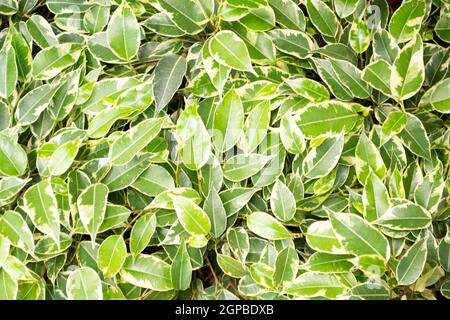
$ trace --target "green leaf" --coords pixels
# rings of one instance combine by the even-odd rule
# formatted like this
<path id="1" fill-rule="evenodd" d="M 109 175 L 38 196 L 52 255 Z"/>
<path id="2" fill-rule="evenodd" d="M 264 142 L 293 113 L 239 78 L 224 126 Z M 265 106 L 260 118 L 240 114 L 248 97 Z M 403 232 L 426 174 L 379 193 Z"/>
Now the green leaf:
<path id="1" fill-rule="evenodd" d="M 82 49 L 81 45 L 74 43 L 64 43 L 45 48 L 34 57 L 31 69 L 31 73 L 37 80 L 48 80 L 53 78 L 62 72 L 63 70 L 72 65 L 79 59 Z"/>
<path id="2" fill-rule="evenodd" d="M 171 195 L 171 198 L 178 218 L 184 229 L 191 234 L 196 235 L 205 235 L 209 233 L 211 229 L 211 224 L 208 215 L 193 201 L 187 198 L 179 196 Z"/>
<path id="3" fill-rule="evenodd" d="M 220 237 L 225 231 L 227 227 L 227 214 L 221 199 L 218 193 L 214 187 L 212 187 L 209 192 L 208 196 L 206 197 L 205 202 L 203 206 L 203 209 L 208 216 L 211 223 L 211 234 L 216 238 Z"/>
<path id="4" fill-rule="evenodd" d="M 276 18 L 276 22 L 289 29 L 304 31 L 306 26 L 305 17 L 303 12 L 295 2 L 291 0 L 268 0 L 268 1 L 274 12 Z"/>
<path id="5" fill-rule="evenodd" d="M 402 2 L 402 4 L 394 13 L 391 18 L 389 25 L 389 33 L 393 36 L 397 43 L 402 43 L 408 41 L 413 38 L 415 33 L 419 30 L 421 26 L 427 10 L 426 7 L 426 2 L 423 0 L 410 0 L 408 1 Z"/>
<path id="6" fill-rule="evenodd" d="M 45 234 L 50 236 L 57 245 L 60 241 L 60 220 L 58 211 L 56 198 L 49 181 L 44 180 L 30 187 L 24 194 L 24 208 L 36 228 Z"/>
<path id="7" fill-rule="evenodd" d="M 355 96 L 359 98 L 364 99 L 368 97 L 371 93 L 370 89 L 364 81 L 362 81 L 362 72 L 352 64 L 350 62 L 343 60 L 331 60 L 332 66 L 336 74 L 342 85 L 343 85 Z"/>
<path id="8" fill-rule="evenodd" d="M 148 245 L 156 229 L 157 222 L 156 215 L 151 213 L 148 213 L 139 218 L 133 226 L 130 237 L 130 243 L 129 243 L 131 254 L 137 255 L 143 251 Z"/>
<path id="9" fill-rule="evenodd" d="M 131 256 L 127 257 L 123 266 L 120 272 L 122 279 L 136 286 L 157 291 L 167 291 L 173 289 L 173 286 L 171 278 L 171 266 L 166 262 L 154 255 L 146 255 L 142 254 L 135 257 Z"/>
<path id="10" fill-rule="evenodd" d="M 276 29 L 268 32 L 278 50 L 284 53 L 291 55 L 300 59 L 305 59 L 309 57 L 312 50 L 314 50 L 316 46 L 314 42 L 309 35 L 301 31 L 285 29 Z"/>
<path id="11" fill-rule="evenodd" d="M 143 26 L 158 34 L 169 37 L 176 37 L 181 36 L 186 33 L 178 27 L 169 17 L 167 13 L 161 12 L 154 14 L 149 18 L 143 22 Z"/>
<path id="12" fill-rule="evenodd" d="M 280 138 L 284 147 L 289 153 L 298 154 L 302 153 L 305 149 L 306 145 L 305 138 L 302 132 L 296 123 L 293 117 L 289 115 L 285 115 L 281 120 L 280 127 Z"/>
<path id="13" fill-rule="evenodd" d="M 169 172 L 163 167 L 155 164 L 151 164 L 131 185 L 134 189 L 149 196 L 156 196 L 160 193 L 166 190 L 174 188 L 175 184 L 173 179 Z"/>
<path id="14" fill-rule="evenodd" d="M 33 253 L 35 245 L 32 232 L 21 215 L 14 211 L 6 211 L 0 218 L 0 234 L 6 237 L 10 241 L 12 245 L 24 250 L 29 253 Z"/>
<path id="15" fill-rule="evenodd" d="M 247 216 L 247 225 L 250 230 L 257 235 L 263 238 L 271 240 L 287 239 L 291 238 L 291 234 L 282 224 L 269 214 L 262 212 L 254 212 Z"/>
<path id="16" fill-rule="evenodd" d="M 450 79 L 444 79 L 437 83 L 432 87 L 425 92 L 420 101 L 420 105 L 425 106 L 429 105 L 435 110 L 442 113 L 450 113 L 450 94 L 448 88 L 450 85 Z"/>
<path id="17" fill-rule="evenodd" d="M 339 241 L 346 251 L 355 255 L 377 255 L 388 261 L 390 257 L 390 248 L 387 239 L 383 236 L 381 232 L 363 219 L 357 215 L 349 213 L 334 213 L 328 210 L 328 214 L 334 231 Z"/>
<path id="18" fill-rule="evenodd" d="M 386 167 L 380 154 L 377 148 L 373 142 L 369 140 L 365 133 L 362 133 L 359 138 L 358 144 L 357 144 L 355 152 L 356 159 L 355 168 L 358 179 L 361 184 L 365 185 L 368 177 L 370 173 L 375 174 L 378 178 L 383 179 L 386 173 Z"/>
<path id="19" fill-rule="evenodd" d="M 408 119 L 407 123 L 404 129 L 398 134 L 404 146 L 408 148 L 412 153 L 420 157 L 427 159 L 431 159 L 430 147 L 430 143 L 426 132 L 424 126 L 419 118 L 414 115 L 407 113 L 406 115 Z"/>
<path id="20" fill-rule="evenodd" d="M 219 152 L 223 152 L 227 151 L 237 143 L 243 131 L 244 123 L 244 111 L 241 99 L 234 89 L 230 89 L 224 96 L 217 107 L 214 115 L 213 126 L 214 130 L 212 133 L 214 146 Z"/>
<path id="21" fill-rule="evenodd" d="M 293 282 L 288 285 L 286 289 L 287 293 L 295 296 L 302 297 L 311 297 L 322 296 L 333 299 L 345 292 L 347 288 L 343 284 L 336 275 L 330 274 L 323 274 L 311 272 L 306 272 L 297 277 Z"/>
<path id="22" fill-rule="evenodd" d="M 277 179 L 271 193 L 270 202 L 270 206 L 275 216 L 281 221 L 286 222 L 290 220 L 294 217 L 296 210 L 296 201 L 293 194 L 287 186 L 281 181 Z"/>
<path id="23" fill-rule="evenodd" d="M 387 136 L 391 137 L 398 134 L 406 127 L 408 120 L 408 118 L 406 114 L 402 112 L 398 111 L 394 111 L 394 112 L 389 113 L 387 117 L 382 126 L 382 133 Z"/>
<path id="24" fill-rule="evenodd" d="M 98 266 L 106 278 L 110 278 L 115 276 L 120 270 L 126 258 L 127 251 L 125 241 L 121 235 L 112 235 L 105 239 L 101 244 L 98 250 L 98 255 L 97 260 Z"/>
<path id="25" fill-rule="evenodd" d="M 44 49 L 50 46 L 56 45 L 59 43 L 50 25 L 46 19 L 39 15 L 34 14 L 27 20 L 26 24 L 27 30 L 30 36 L 33 40 L 40 48 Z"/>
<path id="26" fill-rule="evenodd" d="M 155 99 L 156 107 L 158 111 L 162 110 L 169 102 L 173 97 L 179 88 L 181 84 L 187 68 L 186 62 L 184 57 L 176 55 L 170 55 L 162 58 L 159 62 L 155 70 L 155 76 L 153 84 L 153 94 Z"/>
<path id="27" fill-rule="evenodd" d="M 276 258 L 274 271 L 273 276 L 273 283 L 282 287 L 284 284 L 292 282 L 295 278 L 298 270 L 299 260 L 298 255 L 295 249 L 291 246 L 287 246 L 285 249 L 281 250 Z"/>
<path id="28" fill-rule="evenodd" d="M 21 126 L 25 126 L 33 123 L 37 121 L 42 112 L 47 109 L 47 108 L 52 101 L 52 97 L 53 97 L 58 88 L 58 87 L 52 84 L 44 84 L 30 91 L 19 100 L 15 113 L 15 118 Z"/>
<path id="29" fill-rule="evenodd" d="M 371 36 L 368 28 L 366 24 L 362 21 L 352 22 L 349 34 L 349 42 L 351 46 L 356 52 L 360 54 L 366 51 L 370 44 L 371 40 Z"/>
<path id="30" fill-rule="evenodd" d="M 0 174 L 6 176 L 20 176 L 24 174 L 27 169 L 28 165 L 27 153 L 25 151 L 20 145 L 8 136 L 4 134 L 0 133 Z"/>
<path id="31" fill-rule="evenodd" d="M 88 267 L 83 267 L 77 269 L 71 273 L 67 279 L 66 287 L 67 295 L 70 300 L 102 300 L 103 296 L 101 281 L 97 273 L 92 269 Z"/>
<path id="32" fill-rule="evenodd" d="M 241 147 L 245 153 L 249 153 L 253 152 L 264 139 L 266 137 L 270 122 L 270 112 L 271 106 L 269 101 L 263 101 L 257 104 L 250 112 L 247 117 L 245 121 L 244 128 L 244 134 L 241 139 L 240 143 Z"/>
<path id="33" fill-rule="evenodd" d="M 345 135 L 341 134 L 333 137 L 325 138 L 319 146 L 311 148 L 309 152 L 306 156 L 303 163 L 303 170 L 307 178 L 314 179 L 324 177 L 330 174 L 339 161 L 343 149 L 344 143 L 344 136 Z"/>
<path id="34" fill-rule="evenodd" d="M 320 252 L 316 252 L 311 255 L 303 267 L 307 268 L 307 270 L 316 272 L 327 273 L 343 273 L 351 271 L 353 265 L 349 260 L 353 257 L 350 255 L 346 255 L 332 254 Z"/>
<path id="35" fill-rule="evenodd" d="M 377 219 L 374 223 L 381 225 L 393 230 L 415 230 L 422 229 L 428 227 L 431 223 L 431 215 L 422 207 L 414 203 L 410 202 L 405 202 L 404 204 L 400 204 L 392 207 L 383 215 Z"/>
<path id="36" fill-rule="evenodd" d="M 375 32 L 373 36 L 374 63 L 376 63 L 381 59 L 385 61 L 390 65 L 394 63 L 398 55 L 400 50 L 398 45 L 392 35 L 384 29 L 380 29 Z M 379 75 L 384 77 L 384 75 L 380 74 Z"/>
<path id="37" fill-rule="evenodd" d="M 92 243 L 94 243 L 98 232 L 101 225 L 104 220 L 106 208 L 108 194 L 109 190 L 107 186 L 101 183 L 97 183 L 91 185 L 84 190 L 79 196 L 77 200 L 78 214 L 79 212 L 80 219 L 84 227 L 91 237 Z"/>
<path id="38" fill-rule="evenodd" d="M 236 278 L 241 278 L 247 274 L 245 268 L 241 262 L 229 256 L 222 254 L 217 254 L 217 262 L 219 266 L 223 272 L 231 277 Z"/>
<path id="39" fill-rule="evenodd" d="M 398 100 L 405 100 L 413 96 L 419 91 L 424 81 L 423 45 L 421 35 L 417 35 L 402 48 L 392 67 L 392 71 L 390 79 L 390 85 L 393 96 Z"/>
<path id="40" fill-rule="evenodd" d="M 223 173 L 225 178 L 231 181 L 241 181 L 250 177 L 251 177 L 261 170 L 268 162 L 270 159 L 270 157 L 254 153 L 250 154 L 240 154 L 232 157 L 227 160 L 223 166 Z"/>
<path id="41" fill-rule="evenodd" d="M 448 12 L 446 13 L 441 10 L 442 13 L 437 22 L 434 29 L 435 32 L 440 39 L 448 43 L 450 42 L 449 30 L 450 28 L 450 15 Z"/>
<path id="42" fill-rule="evenodd" d="M 322 252 L 334 254 L 345 254 L 346 252 L 338 240 L 334 232 L 330 221 L 317 221 L 311 224 L 308 228 L 306 234 L 306 241 L 310 247 L 319 252 Z"/>
<path id="43" fill-rule="evenodd" d="M 0 299 L 5 300 L 15 300 L 17 296 L 18 288 L 18 282 L 10 275 L 3 269 L 0 269 Z"/>
<path id="44" fill-rule="evenodd" d="M 159 5 L 166 11 L 172 21 L 182 30 L 186 33 L 191 34 L 195 34 L 201 31 L 202 29 L 201 25 L 207 22 L 209 18 L 205 14 L 201 7 L 200 7 L 194 2 L 187 0 L 158 0 Z"/>
<path id="45" fill-rule="evenodd" d="M 126 1 L 123 1 L 114 12 L 108 24 L 106 32 L 107 34 L 107 39 L 109 46 L 115 55 L 121 59 L 128 61 L 132 59 L 137 53 L 141 40 L 139 24 L 133 11 Z"/>
<path id="46" fill-rule="evenodd" d="M 113 165 L 124 165 L 133 159 L 136 154 L 137 154 L 157 136 L 161 129 L 165 118 L 152 118 L 143 121 L 131 128 L 124 134 L 115 140 L 110 147 L 109 156 Z"/>
<path id="47" fill-rule="evenodd" d="M 233 32 L 228 30 L 224 31 L 221 31 L 211 38 L 209 45 L 209 51 L 212 57 L 219 63 L 227 67 L 241 71 L 245 71 L 254 72 L 251 63 L 249 54 L 246 46 L 243 40 Z"/>
<path id="48" fill-rule="evenodd" d="M 307 0 L 306 3 L 307 11 L 311 20 L 312 24 L 316 27 L 319 32 L 325 36 L 330 37 L 335 37 L 340 29 L 340 24 L 332 10 L 323 2 L 320 0 Z"/>
<path id="49" fill-rule="evenodd" d="M 341 18 L 345 18 L 352 14 L 357 8 L 358 6 L 358 1 L 356 0 L 335 0 L 333 1 L 334 11 L 335 9 L 337 15 Z"/>
<path id="50" fill-rule="evenodd" d="M 48 167 L 50 174 L 56 176 L 61 175 L 67 171 L 71 166 L 78 152 L 81 145 L 81 140 L 76 139 L 67 142 L 58 147 L 53 153 L 49 160 Z"/>
<path id="51" fill-rule="evenodd" d="M 171 267 L 171 277 L 174 289 L 177 290 L 184 290 L 188 289 L 191 283 L 192 273 L 192 267 L 190 257 L 188 252 L 186 248 L 186 244 L 183 242 L 179 247 L 174 258 L 173 259 Z"/>
<path id="52" fill-rule="evenodd" d="M 11 96 L 15 89 L 18 78 L 18 70 L 16 62 L 16 57 L 14 49 L 11 43 L 7 42 L 0 51 L 0 98 L 6 99 Z"/>
<path id="53" fill-rule="evenodd" d="M 298 113 L 297 123 L 302 132 L 309 138 L 314 138 L 331 134 L 339 134 L 343 131 L 348 133 L 355 126 L 359 117 L 357 113 L 352 109 L 351 104 L 349 104 L 335 100 L 332 100 L 309 105 Z"/>
<path id="54" fill-rule="evenodd" d="M 372 222 L 380 218 L 386 214 L 391 205 L 391 204 L 388 192 L 383 182 L 379 179 L 377 175 L 370 173 L 366 181 L 363 192 L 362 199 L 363 204 L 364 208 L 364 216 L 367 221 Z"/>
<path id="55" fill-rule="evenodd" d="M 427 238 L 422 238 L 413 244 L 399 261 L 396 268 L 395 272 L 397 280 L 399 285 L 409 285 L 414 283 L 418 279 L 422 272 L 424 268 L 426 260 L 427 254 Z"/>
<path id="56" fill-rule="evenodd" d="M 306 78 L 296 78 L 292 79 L 283 79 L 294 91 L 296 93 L 304 98 L 305 98 L 312 102 L 319 102 L 323 101 L 330 100 L 330 96 L 328 91 L 325 86 L 313 80 Z"/>

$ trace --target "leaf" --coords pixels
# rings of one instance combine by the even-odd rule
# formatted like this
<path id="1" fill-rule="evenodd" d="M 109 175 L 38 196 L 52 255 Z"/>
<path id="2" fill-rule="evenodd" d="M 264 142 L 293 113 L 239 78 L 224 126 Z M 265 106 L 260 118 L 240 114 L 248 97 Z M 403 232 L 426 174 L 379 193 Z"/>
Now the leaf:
<path id="1" fill-rule="evenodd" d="M 317 221 L 311 224 L 308 228 L 306 234 L 306 241 L 310 247 L 319 252 L 322 252 L 336 254 L 345 254 L 346 252 L 337 238 L 334 232 L 330 220 L 324 221 Z"/>
<path id="2" fill-rule="evenodd" d="M 334 231 L 339 241 L 346 251 L 355 255 L 377 255 L 388 261 L 390 256 L 390 248 L 388 242 L 381 232 L 357 215 L 348 213 L 334 213 L 328 210 L 328 215 Z"/>
<path id="3" fill-rule="evenodd" d="M 56 198 L 49 181 L 44 180 L 30 187 L 24 194 L 24 208 L 26 212 L 36 228 L 43 233 L 49 235 L 56 244 L 59 244 L 60 240 L 60 220 L 58 211 Z"/>
<path id="4" fill-rule="evenodd" d="M 212 133 L 214 146 L 218 151 L 223 152 L 227 151 L 235 145 L 239 139 L 242 133 L 244 125 L 244 112 L 242 102 L 234 89 L 230 89 L 224 96 L 217 107 L 214 115 L 213 126 L 214 130 Z"/>
<path id="5" fill-rule="evenodd" d="M 232 215 L 244 207 L 249 201 L 258 189 L 254 188 L 246 188 L 236 187 L 238 188 L 233 188 L 222 191 L 219 195 L 222 201 L 225 210 L 228 216 Z"/>
<path id="6" fill-rule="evenodd" d="M 244 153 L 249 153 L 253 152 L 264 139 L 266 137 L 270 122 L 270 109 L 271 107 L 269 101 L 264 101 L 257 104 L 250 112 L 247 117 L 245 121 L 244 128 L 244 134 L 241 139 L 241 143 Z"/>
<path id="7" fill-rule="evenodd" d="M 266 213 L 262 212 L 253 212 L 247 216 L 247 225 L 250 230 L 254 233 L 266 239 L 273 240 L 286 239 L 291 238 L 291 235 L 287 229 L 278 221 L 273 217 Z"/>
<path id="8" fill-rule="evenodd" d="M 27 20 L 26 24 L 27 30 L 29 34 L 33 40 L 40 48 L 44 49 L 49 46 L 56 45 L 59 43 L 50 25 L 46 19 L 39 15 L 34 14 Z"/>
<path id="9" fill-rule="evenodd" d="M 171 277 L 174 289 L 177 290 L 184 290 L 188 289 L 191 283 L 192 273 L 192 267 L 190 257 L 188 252 L 186 248 L 186 244 L 183 242 L 179 247 L 175 256 L 172 262 L 171 269 Z"/>
<path id="10" fill-rule="evenodd" d="M 126 281 L 136 286 L 157 291 L 167 291 L 173 289 L 173 286 L 171 278 L 171 268 L 169 264 L 154 255 L 146 255 L 142 254 L 135 257 L 131 256 L 127 257 L 123 266 L 120 272 L 121 277 Z"/>
<path id="11" fill-rule="evenodd" d="M 20 248 L 29 253 L 33 253 L 35 245 L 32 233 L 25 221 L 20 214 L 14 211 L 7 211 L 0 217 L 0 234 L 7 238 L 13 246 Z"/>
<path id="12" fill-rule="evenodd" d="M 302 109 L 298 115 L 297 123 L 304 135 L 310 138 L 314 138 L 330 134 L 338 134 L 343 131 L 348 132 L 355 126 L 358 119 L 358 115 L 351 107 L 351 105 L 343 102 L 331 100 L 307 106 L 306 108 Z"/>
<path id="13" fill-rule="evenodd" d="M 139 218 L 133 226 L 130 237 L 130 243 L 129 243 L 131 254 L 137 255 L 141 253 L 149 244 L 152 237 L 155 232 L 157 223 L 156 214 L 148 213 Z"/>
<path id="14" fill-rule="evenodd" d="M 171 195 L 171 198 L 178 218 L 184 229 L 191 234 L 196 235 L 205 235 L 209 233 L 211 229 L 211 224 L 208 215 L 193 201 L 187 198 L 179 196 Z"/>
<path id="15" fill-rule="evenodd" d="M 67 142 L 58 147 L 53 153 L 49 160 L 48 167 L 50 174 L 56 176 L 61 175 L 67 171 L 71 166 L 79 150 L 81 143 L 80 139 L 76 139 Z"/>
<path id="16" fill-rule="evenodd" d="M 241 278 L 246 275 L 247 272 L 241 262 L 229 256 L 221 254 L 217 254 L 217 262 L 223 272 L 231 277 L 236 278 Z"/>
<path id="17" fill-rule="evenodd" d="M 328 175 L 334 168 L 337 164 L 340 158 L 343 149 L 344 143 L 344 136 L 345 135 L 341 134 L 333 137 L 325 138 L 324 140 L 319 146 L 312 148 L 305 158 L 303 164 L 303 170 L 306 177 L 313 179 L 324 177 Z"/>
<path id="18" fill-rule="evenodd" d="M 252 154 L 242 154 L 234 156 L 228 159 L 223 166 L 223 173 L 225 178 L 231 181 L 241 181 L 250 177 L 254 175 L 262 169 L 267 163 L 270 159 L 270 157 L 254 153 Z"/>
<path id="19" fill-rule="evenodd" d="M 207 18 L 204 14 L 204 11 L 194 2 L 186 0 L 158 0 L 159 5 L 166 11 L 171 19 L 180 29 L 189 34 L 195 34 L 201 31 L 202 29 L 201 25 L 207 22 Z"/>
<path id="20" fill-rule="evenodd" d="M 107 198 L 109 191 L 108 187 L 101 183 L 97 183 L 91 185 L 84 190 L 79 196 L 77 200 L 78 214 L 79 212 L 80 219 L 84 227 L 91 237 L 92 243 L 94 243 L 98 232 L 101 225 L 104 220 L 107 202 Z"/>
<path id="21" fill-rule="evenodd" d="M 285 53 L 296 57 L 300 59 L 304 59 L 310 57 L 311 51 L 315 49 L 315 44 L 309 35 L 301 31 L 285 29 L 276 29 L 268 32 L 278 50 Z"/>
<path id="22" fill-rule="evenodd" d="M 98 250 L 98 256 L 97 260 L 98 266 L 106 278 L 110 278 L 115 276 L 120 270 L 126 258 L 127 251 L 125 241 L 121 235 L 112 235 L 105 239 L 101 244 Z"/>
<path id="23" fill-rule="evenodd" d="M 3 269 L 0 269 L 0 299 L 5 300 L 15 300 L 17 296 L 18 288 L 18 282 L 10 275 Z"/>
<path id="24" fill-rule="evenodd" d="M 362 200 L 364 208 L 364 216 L 367 221 L 372 222 L 384 216 L 390 208 L 391 204 L 388 192 L 385 186 L 381 180 L 374 174 L 371 172 L 367 178 L 362 197 Z"/>
<path id="25" fill-rule="evenodd" d="M 0 133 L 0 174 L 6 176 L 20 176 L 24 174 L 28 166 L 28 162 L 27 155 L 24 149 L 17 143 L 8 136 L 4 134 Z"/>
<path id="26" fill-rule="evenodd" d="M 280 251 L 276 259 L 274 272 L 273 277 L 273 281 L 275 285 L 283 286 L 284 284 L 292 282 L 294 280 L 297 273 L 299 262 L 298 256 L 296 250 L 290 246 L 288 246 L 281 251 Z"/>
<path id="27" fill-rule="evenodd" d="M 374 64 L 381 60 L 383 60 L 389 64 L 389 65 L 393 64 L 397 57 L 400 51 L 399 47 L 392 35 L 384 29 L 380 29 L 375 32 L 373 36 L 373 45 L 372 43 L 374 54 Z M 381 76 L 385 75 L 379 74 Z"/>
<path id="28" fill-rule="evenodd" d="M 391 137 L 400 133 L 405 127 L 407 125 L 408 119 L 407 115 L 405 113 L 397 111 L 396 111 L 389 113 L 385 121 L 382 126 L 382 133 L 387 136 Z"/>
<path id="29" fill-rule="evenodd" d="M 358 1 L 356 0 L 344 1 L 346 0 L 335 0 L 334 2 L 333 0 L 334 10 L 335 10 L 337 15 L 341 18 L 345 18 L 352 14 L 356 10 L 358 5 Z"/>
<path id="30" fill-rule="evenodd" d="M 289 115 L 285 115 L 281 120 L 280 127 L 280 138 L 284 147 L 289 153 L 298 154 L 303 152 L 306 146 L 305 138 L 302 132 L 296 123 L 293 117 Z"/>
<path id="31" fill-rule="evenodd" d="M 390 85 L 391 79 L 390 77 L 391 73 L 391 66 L 384 59 L 380 59 L 366 66 L 361 75 L 361 79 L 368 83 L 371 87 L 382 92 L 384 94 L 390 96 L 391 94 L 391 83 Z"/>
<path id="32" fill-rule="evenodd" d="M 397 280 L 399 285 L 409 285 L 413 283 L 418 279 L 422 272 L 424 268 L 426 260 L 427 254 L 426 238 L 422 238 L 416 242 L 412 245 L 401 259 L 397 265 L 395 272 Z"/>
<path id="33" fill-rule="evenodd" d="M 357 22 L 353 22 L 350 29 L 349 34 L 349 42 L 351 46 L 356 52 L 360 54 L 366 51 L 370 44 L 371 40 L 370 33 L 366 23 L 359 21 Z"/>
<path id="34" fill-rule="evenodd" d="M 182 56 L 174 55 L 169 55 L 161 59 L 155 70 L 155 78 L 153 84 L 153 92 L 155 99 L 156 107 L 158 111 L 162 110 L 169 102 L 173 97 L 181 84 L 187 68 L 186 61 Z"/>
<path id="35" fill-rule="evenodd" d="M 143 22 L 143 26 L 147 28 L 156 33 L 164 36 L 173 37 L 181 36 L 186 33 L 178 27 L 169 17 L 167 13 L 161 12 L 154 14 L 149 18 Z"/>
<path id="36" fill-rule="evenodd" d="M 79 59 L 82 49 L 82 48 L 79 44 L 69 43 L 64 43 L 45 48 L 34 57 L 31 69 L 31 73 L 37 80 L 48 80 L 53 78 L 62 72 L 63 70 L 72 65 Z"/>
<path id="37" fill-rule="evenodd" d="M 221 199 L 218 193 L 214 187 L 212 187 L 209 193 L 204 202 L 203 209 L 208 216 L 211 223 L 211 234 L 216 238 L 220 237 L 225 231 L 227 227 L 227 213 L 225 209 Z"/>
<path id="38" fill-rule="evenodd" d="M 296 210 L 296 202 L 294 196 L 287 186 L 282 182 L 278 179 L 275 183 L 274 187 L 272 189 L 270 200 L 270 205 L 273 212 L 276 217 L 281 221 L 286 222 L 290 220 L 294 217 Z"/>
<path id="39" fill-rule="evenodd" d="M 11 45 L 11 43 L 6 42 L 8 43 L 4 44 L 0 51 L 0 98 L 6 99 L 11 96 L 15 89 L 18 78 L 18 71 L 16 61 L 16 57 L 14 49 Z"/>
<path id="40" fill-rule="evenodd" d="M 150 153 L 142 153 L 137 155 L 130 161 L 124 165 L 118 166 L 113 166 L 106 175 L 102 181 L 109 189 L 111 192 L 124 189 L 133 184 L 138 178 L 150 165 Z"/>
<path id="41" fill-rule="evenodd" d="M 414 38 L 403 47 L 394 62 L 390 79 L 390 85 L 393 96 L 398 100 L 405 100 L 413 96 L 421 87 L 424 81 L 423 47 L 422 38 L 417 34 Z"/>
<path id="42" fill-rule="evenodd" d="M 307 297 L 324 296 L 328 298 L 335 298 L 345 292 L 346 288 L 336 275 L 330 274 L 323 274 L 310 272 L 306 272 L 297 277 L 294 281 L 287 286 L 286 291 L 290 294 L 301 297 Z"/>
<path id="43" fill-rule="evenodd" d="M 296 93 L 304 98 L 305 98 L 312 102 L 319 102 L 329 100 L 330 98 L 328 90 L 321 84 L 313 80 L 306 78 L 296 78 L 292 79 L 283 79 L 294 91 Z"/>
<path id="44" fill-rule="evenodd" d="M 70 300 L 102 300 L 103 297 L 101 281 L 99 277 L 96 272 L 92 269 L 88 267 L 83 267 L 77 269 L 71 273 L 67 279 L 67 295 Z"/>
<path id="45" fill-rule="evenodd" d="M 450 113 L 450 97 L 449 92 L 447 89 L 450 84 L 450 79 L 444 79 L 437 83 L 432 87 L 425 92 L 420 101 L 420 105 L 425 106 L 429 105 L 435 110 L 442 113 Z"/>
<path id="46" fill-rule="evenodd" d="M 353 95 L 362 99 L 367 98 L 371 92 L 368 86 L 361 79 L 362 75 L 361 71 L 348 61 L 340 60 L 331 60 L 332 66 L 336 74 L 342 85 L 344 85 Z"/>
<path id="47" fill-rule="evenodd" d="M 249 54 L 246 46 L 243 40 L 233 32 L 227 30 L 225 31 L 221 31 L 211 38 L 209 45 L 209 51 L 214 60 L 227 67 L 241 71 L 245 71 L 254 72 L 251 63 Z"/>
<path id="48" fill-rule="evenodd" d="M 422 22 L 425 16 L 427 10 L 425 1 L 421 0 L 409 0 L 411 1 L 402 2 L 402 4 L 394 13 L 391 18 L 389 25 L 389 33 L 393 36 L 397 43 L 402 43 L 408 41 L 413 38 L 414 34 L 420 29 Z"/>
<path id="49" fill-rule="evenodd" d="M 145 194 L 149 196 L 156 196 L 160 193 L 166 190 L 174 188 L 175 184 L 173 179 L 169 172 L 163 167 L 155 164 L 151 164 L 132 184 L 131 186 L 140 192 Z"/>
<path id="50" fill-rule="evenodd" d="M 161 129 L 164 119 L 165 118 L 151 118 L 143 121 L 137 125 L 131 128 L 123 135 L 115 140 L 112 144 L 109 153 L 109 157 L 113 165 L 125 165 L 157 136 Z"/>
<path id="51" fill-rule="evenodd" d="M 319 32 L 325 36 L 330 37 L 335 37 L 337 33 L 340 28 L 340 25 L 334 13 L 325 3 L 320 0 L 307 0 L 306 3 L 307 11 L 311 20 L 312 24 L 317 28 Z"/>
<path id="52" fill-rule="evenodd" d="M 29 125 L 37 121 L 42 112 L 47 109 L 58 87 L 51 84 L 44 84 L 30 91 L 24 96 L 18 102 L 15 114 L 15 118 L 20 125 L 23 126 Z"/>
<path id="53" fill-rule="evenodd" d="M 278 23 L 289 29 L 304 31 L 306 26 L 305 17 L 301 9 L 297 5 L 294 1 L 290 0 L 267 0 L 275 13 L 276 21 Z"/>
<path id="54" fill-rule="evenodd" d="M 126 1 L 123 1 L 117 8 L 112 15 L 107 27 L 106 33 L 109 46 L 115 55 L 121 59 L 128 61 L 132 59 L 137 53 L 141 40 L 139 25 L 135 15 L 133 11 Z"/>
<path id="55" fill-rule="evenodd" d="M 431 159 L 430 148 L 430 143 L 424 127 L 420 119 L 409 113 L 405 113 L 408 119 L 407 123 L 405 127 L 398 135 L 402 142 L 404 146 L 408 148 L 412 153 L 416 155 L 427 159 Z"/>
<path id="56" fill-rule="evenodd" d="M 448 35 L 448 31 L 450 28 L 450 14 L 444 12 L 441 15 L 434 28 L 435 32 L 439 38 L 448 43 L 450 42 L 450 36 Z"/>
<path id="57" fill-rule="evenodd" d="M 383 179 L 386 173 L 386 167 L 380 154 L 378 150 L 372 141 L 368 139 L 364 132 L 362 133 L 359 138 L 358 144 L 357 144 L 355 152 L 356 159 L 355 168 L 358 179 L 361 184 L 365 185 L 368 177 L 370 173 L 375 174 L 378 178 Z"/>
<path id="58" fill-rule="evenodd" d="M 383 215 L 377 219 L 374 223 L 384 226 L 390 229 L 397 230 L 415 230 L 422 229 L 428 227 L 431 223 L 431 216 L 425 209 L 418 205 L 414 203 L 410 202 L 405 202 L 404 204 L 400 204 L 392 207 Z"/>

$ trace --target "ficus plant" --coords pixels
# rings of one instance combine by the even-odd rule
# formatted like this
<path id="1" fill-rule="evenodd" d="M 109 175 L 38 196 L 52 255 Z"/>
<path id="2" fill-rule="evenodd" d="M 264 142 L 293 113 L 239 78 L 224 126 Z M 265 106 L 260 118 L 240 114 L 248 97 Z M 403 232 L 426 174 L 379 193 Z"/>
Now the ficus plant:
<path id="1" fill-rule="evenodd" d="M 353 0 L 0 0 L 1 28 L 0 45 L 0 299 L 435 299 L 450 298 L 450 228 L 449 224 L 450 102 L 450 0 L 367 1 Z"/>

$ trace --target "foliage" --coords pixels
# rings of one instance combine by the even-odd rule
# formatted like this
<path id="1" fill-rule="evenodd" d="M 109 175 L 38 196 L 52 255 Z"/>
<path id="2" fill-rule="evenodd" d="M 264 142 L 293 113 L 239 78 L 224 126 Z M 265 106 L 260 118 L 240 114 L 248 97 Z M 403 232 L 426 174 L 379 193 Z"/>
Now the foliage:
<path id="1" fill-rule="evenodd" d="M 394 9 L 384 0 L 126 0 L 0 0 L 1 23 L 0 44 L 0 299 L 428 299 L 450 297 L 450 230 L 449 226 L 450 90 L 450 2 L 446 0 L 407 0 Z"/>

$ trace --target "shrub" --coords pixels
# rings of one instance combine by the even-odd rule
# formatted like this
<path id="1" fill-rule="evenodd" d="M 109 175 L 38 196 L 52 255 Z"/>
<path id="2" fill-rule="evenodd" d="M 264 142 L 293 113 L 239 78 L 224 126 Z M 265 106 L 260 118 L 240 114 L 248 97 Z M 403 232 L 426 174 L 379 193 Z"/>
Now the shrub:
<path id="1" fill-rule="evenodd" d="M 450 58 L 450 2 L 446 0 L 410 0 L 391 6 L 384 0 L 226 0 L 99 0 L 43 1 L 1 0 L 2 28 L 0 39 L 0 299 L 282 299 L 305 298 L 351 299 L 432 299 L 450 296 L 449 166 Z"/>

